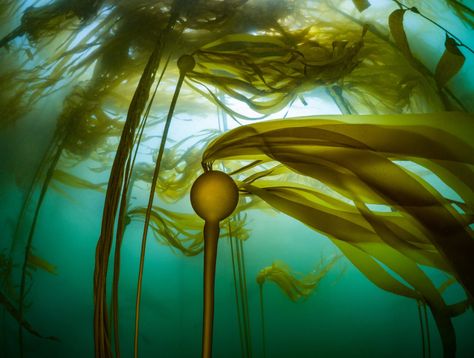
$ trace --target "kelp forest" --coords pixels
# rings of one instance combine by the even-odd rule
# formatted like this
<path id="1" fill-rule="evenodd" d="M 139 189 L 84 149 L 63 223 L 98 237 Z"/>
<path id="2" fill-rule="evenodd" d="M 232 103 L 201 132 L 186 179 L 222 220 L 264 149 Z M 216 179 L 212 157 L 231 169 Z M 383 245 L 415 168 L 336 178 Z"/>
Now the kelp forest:
<path id="1" fill-rule="evenodd" d="M 0 357 L 418 357 L 473 357 L 474 231 L 474 1 L 463 0 L 0 0 Z"/>

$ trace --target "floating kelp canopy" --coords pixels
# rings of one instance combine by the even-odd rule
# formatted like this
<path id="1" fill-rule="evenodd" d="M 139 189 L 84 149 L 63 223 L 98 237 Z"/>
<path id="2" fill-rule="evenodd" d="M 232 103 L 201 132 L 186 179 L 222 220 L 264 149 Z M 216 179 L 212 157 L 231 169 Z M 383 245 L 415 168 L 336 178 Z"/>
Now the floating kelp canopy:
<path id="1" fill-rule="evenodd" d="M 52 189 L 69 200 L 72 190 L 99 198 L 101 215 L 94 232 L 93 278 L 87 277 L 93 290 L 94 350 L 98 358 L 140 353 L 140 311 L 149 231 L 160 245 L 189 260 L 203 252 L 202 220 L 192 212 L 188 200 L 192 183 L 202 172 L 223 171 L 233 178 L 240 192 L 239 204 L 230 218 L 213 223 L 222 240 L 231 244 L 233 277 L 242 355 L 252 356 L 250 281 L 246 280 L 244 248 L 252 239 L 252 217 L 275 209 L 331 239 L 334 252 L 341 252 L 368 280 L 386 291 L 418 301 L 430 309 L 440 333 L 445 357 L 456 355 L 456 337 L 452 319 L 470 309 L 474 292 L 473 189 L 474 128 L 472 72 L 474 11 L 468 1 L 314 0 L 86 0 L 10 0 L 0 3 L 0 109 L 0 130 L 6 140 L 22 135 L 33 124 L 42 130 L 41 148 L 25 152 L 25 165 L 14 157 L 5 161 L 5 188 L 20 190 L 19 206 L 0 251 L 1 278 L 0 305 L 19 327 L 17 348 L 9 347 L 8 354 L 28 355 L 26 331 L 38 337 L 57 336 L 56 332 L 45 334 L 29 323 L 30 290 L 35 280 L 35 268 L 54 275 L 62 271 L 36 252 L 43 246 L 37 231 L 45 219 L 45 201 Z M 130 261 L 129 242 L 138 243 L 133 280 L 122 265 Z M 442 293 L 449 286 L 457 286 L 464 296 L 451 303 Z M 124 281 L 134 287 L 134 305 L 124 305 Z M 428 274 L 431 268 L 446 274 L 448 284 L 441 285 Z M 439 183 L 455 194 L 447 198 Z M 212 335 L 202 341 L 212 345 Z M 211 345 L 202 356 L 210 356 Z"/>

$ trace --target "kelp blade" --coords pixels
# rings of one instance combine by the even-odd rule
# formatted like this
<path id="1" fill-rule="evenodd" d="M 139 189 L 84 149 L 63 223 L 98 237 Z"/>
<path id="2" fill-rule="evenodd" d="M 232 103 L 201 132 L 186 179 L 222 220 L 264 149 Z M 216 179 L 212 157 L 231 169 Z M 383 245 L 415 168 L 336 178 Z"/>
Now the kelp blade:
<path id="1" fill-rule="evenodd" d="M 464 113 L 438 113 L 425 115 L 347 116 L 327 116 L 263 122 L 234 129 L 210 143 L 203 155 L 203 164 L 210 165 L 216 160 L 272 160 L 280 163 L 291 171 L 320 181 L 328 188 L 349 200 L 353 204 L 337 200 L 323 190 L 298 183 L 289 183 L 268 177 L 269 170 L 241 179 L 240 189 L 259 197 L 270 205 L 328 236 L 354 264 L 372 281 L 380 287 L 400 295 L 415 298 L 423 297 L 431 308 L 441 334 L 446 357 L 455 353 L 455 336 L 450 317 L 455 315 L 451 307 L 445 303 L 440 293 L 418 265 L 429 265 L 453 274 L 466 290 L 469 300 L 473 295 L 474 249 L 473 233 L 466 215 L 455 211 L 452 202 L 421 178 L 400 165 L 399 161 L 420 162 L 432 170 L 440 179 L 450 183 L 451 188 L 458 193 L 468 211 L 472 212 L 472 181 L 474 158 L 474 147 L 469 143 L 474 133 L 474 116 Z M 367 209 L 369 204 L 385 205 L 391 208 L 391 213 L 381 213 Z M 403 282 L 392 276 L 391 271 L 403 278 Z"/>

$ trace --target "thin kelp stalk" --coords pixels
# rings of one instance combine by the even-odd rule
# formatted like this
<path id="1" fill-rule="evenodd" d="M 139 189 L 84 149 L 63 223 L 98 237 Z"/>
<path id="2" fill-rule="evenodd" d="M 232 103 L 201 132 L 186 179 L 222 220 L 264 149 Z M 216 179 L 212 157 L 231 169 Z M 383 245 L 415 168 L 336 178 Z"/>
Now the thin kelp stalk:
<path id="1" fill-rule="evenodd" d="M 124 172 L 132 149 L 137 127 L 148 100 L 150 89 L 153 83 L 161 60 L 164 38 L 172 29 L 178 17 L 177 11 L 175 11 L 168 24 L 167 28 L 160 36 L 148 60 L 131 102 L 110 175 L 103 212 L 101 233 L 96 248 L 96 258 L 94 274 L 94 331 L 95 353 L 96 357 L 111 357 L 110 336 L 108 325 L 106 291 L 108 264 L 112 243 L 116 216 L 124 180 Z"/>
<path id="2" fill-rule="evenodd" d="M 422 299 L 418 299 L 417 302 L 418 314 L 420 326 L 420 332 L 422 339 L 422 358 L 428 357 L 429 358 L 431 357 L 431 345 L 430 338 L 429 325 L 427 309 L 427 303 Z"/>
<path id="3" fill-rule="evenodd" d="M 421 306 L 422 304 L 420 300 L 417 300 L 417 305 L 419 322 L 420 326 L 420 331 L 422 346 L 422 358 L 424 358 L 426 357 L 425 338 L 424 325 L 422 311 Z"/>
<path id="4" fill-rule="evenodd" d="M 24 252 L 24 257 L 22 266 L 20 287 L 18 307 L 19 320 L 20 324 L 19 329 L 19 339 L 20 357 L 24 357 L 23 344 L 23 330 L 24 326 L 20 323 L 23 321 L 26 284 L 26 275 L 28 263 L 28 259 L 30 255 L 32 244 L 41 207 L 48 189 L 49 184 L 53 176 L 54 170 L 62 152 L 62 144 L 60 144 L 53 155 L 44 181 L 36 207 L 33 220 L 30 229 Z"/>
<path id="5" fill-rule="evenodd" d="M 178 66 L 180 73 L 165 124 L 162 137 L 151 184 L 150 193 L 145 219 L 144 229 L 142 239 L 137 289 L 135 312 L 135 326 L 134 349 L 134 357 L 138 357 L 138 342 L 139 320 L 140 307 L 142 284 L 144 261 L 148 229 L 157 180 L 159 175 L 161 163 L 172 118 L 182 84 L 187 72 L 192 71 L 196 63 L 191 55 L 183 55 L 178 60 Z"/>
<path id="6" fill-rule="evenodd" d="M 239 330 L 239 337 L 242 355 L 244 358 L 247 354 L 247 349 L 246 344 L 244 341 L 244 334 L 241 313 L 241 304 L 239 298 L 239 290 L 237 282 L 236 270 L 236 266 L 234 256 L 234 238 L 232 235 L 231 229 L 230 218 L 228 222 L 229 240 L 231 250 L 232 270 L 233 275 L 234 287 L 236 305 L 237 315 Z"/>
<path id="7" fill-rule="evenodd" d="M 132 158 L 129 157 L 127 161 L 124 179 L 124 186 L 122 193 L 118 218 L 115 250 L 114 255 L 114 265 L 112 291 L 112 303 L 111 307 L 113 326 L 114 342 L 115 354 L 117 358 L 120 357 L 119 330 L 119 320 L 118 315 L 119 307 L 118 292 L 120 273 L 121 248 L 126 222 L 125 217 L 127 213 L 128 203 L 128 197 L 130 196 L 132 175 L 138 151 L 149 114 L 160 83 L 168 66 L 171 55 L 170 54 L 163 68 L 160 76 L 156 84 L 155 89 L 146 109 L 142 122 L 139 126 L 138 133 L 134 141 L 135 143 L 135 150 Z"/>
<path id="8" fill-rule="evenodd" d="M 427 354 L 428 358 L 431 358 L 431 349 L 430 334 L 428 317 L 427 308 L 427 304 L 423 301 L 422 300 L 423 312 L 423 313 L 425 325 L 426 338 Z"/>
<path id="9" fill-rule="evenodd" d="M 246 298 L 246 291 L 243 278 L 242 257 L 240 250 L 239 239 L 230 236 L 231 253 L 232 257 L 232 266 L 234 277 L 234 285 L 236 297 L 237 311 L 238 315 L 239 331 L 241 336 L 242 356 L 251 357 L 251 345 L 249 323 L 248 306 Z M 236 271 L 239 273 L 237 278 Z"/>
<path id="10" fill-rule="evenodd" d="M 474 54 L 474 50 L 467 45 L 463 43 L 462 42 L 459 38 L 435 21 L 426 16 L 419 12 L 419 10 L 415 7 L 410 7 L 404 4 L 397 0 L 393 0 L 400 8 L 406 10 L 406 11 L 410 11 L 420 16 L 426 20 L 430 22 L 443 31 L 457 42 L 458 45 L 461 46 L 465 48 L 469 51 Z"/>
<path id="11" fill-rule="evenodd" d="M 232 178 L 223 172 L 219 171 L 213 171 L 209 169 L 196 180 L 191 189 L 191 203 L 194 210 L 205 222 L 203 233 L 204 237 L 204 298 L 202 344 L 202 358 L 211 358 L 212 354 L 213 321 L 214 311 L 214 293 L 215 271 L 217 251 L 217 247 L 219 235 L 219 222 L 227 217 L 233 212 L 237 205 L 239 197 L 238 189 Z"/>
<path id="12" fill-rule="evenodd" d="M 35 171 L 35 173 L 28 187 L 26 196 L 23 201 L 15 228 L 12 241 L 10 248 L 10 255 L 12 255 L 15 249 L 19 239 L 20 233 L 21 228 L 25 218 L 26 213 L 30 203 L 33 196 L 34 190 L 36 184 L 39 180 L 43 169 L 47 161 L 50 156 L 50 149 L 48 149 L 43 156 Z"/>
<path id="13" fill-rule="evenodd" d="M 241 291 L 241 297 L 242 305 L 244 320 L 244 328 L 247 347 L 248 351 L 247 352 L 248 357 L 252 357 L 252 349 L 250 327 L 250 321 L 248 303 L 248 297 L 246 277 L 245 263 L 242 240 L 238 240 L 236 243 L 237 258 L 239 275 L 239 279 Z"/>
<path id="14" fill-rule="evenodd" d="M 52 336 L 44 336 L 34 329 L 32 325 L 27 321 L 21 317 L 20 313 L 5 295 L 0 291 L 0 306 L 4 306 L 4 312 L 8 312 L 19 324 L 19 325 L 25 329 L 31 334 L 39 338 L 57 341 L 59 340 L 56 337 Z M 2 316 L 3 320 L 6 318 Z"/>
<path id="15" fill-rule="evenodd" d="M 345 99 L 343 95 L 343 90 L 340 86 L 334 85 L 335 86 L 327 87 L 326 90 L 327 94 L 330 96 L 338 107 L 342 114 L 357 114 L 357 113 L 352 107 Z"/>
<path id="16" fill-rule="evenodd" d="M 266 351 L 265 324 L 264 304 L 263 291 L 263 281 L 262 284 L 259 284 L 260 307 L 261 319 L 261 338 L 263 354 L 263 358 L 266 358 Z"/>

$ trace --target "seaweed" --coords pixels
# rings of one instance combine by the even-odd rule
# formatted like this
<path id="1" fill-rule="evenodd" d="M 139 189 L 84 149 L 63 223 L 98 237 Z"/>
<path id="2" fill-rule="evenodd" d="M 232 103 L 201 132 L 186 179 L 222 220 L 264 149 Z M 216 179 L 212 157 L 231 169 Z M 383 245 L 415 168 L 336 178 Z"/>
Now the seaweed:
<path id="1" fill-rule="evenodd" d="M 378 17 L 370 1 L 352 1 L 353 12 L 344 13 L 338 2 L 252 1 L 238 0 L 218 1 L 151 0 L 129 1 L 53 1 L 41 6 L 20 1 L 5 1 L 0 5 L 0 19 L 10 19 L 22 10 L 21 24 L 0 40 L 2 56 L 0 106 L 6 110 L 0 121 L 1 129 L 16 123 L 39 104 L 61 91 L 66 94 L 51 142 L 40 161 L 22 204 L 11 247 L 11 256 L 18 248 L 29 208 L 36 199 L 22 255 L 18 313 L 21 342 L 25 300 L 33 266 L 53 273 L 55 267 L 33 255 L 33 240 L 48 187 L 61 191 L 64 185 L 81 190 L 104 191 L 104 183 L 95 184 L 70 169 L 91 160 L 97 173 L 109 170 L 114 157 L 105 197 L 101 234 L 97 243 L 94 279 L 94 344 L 97 357 L 120 356 L 118 315 L 121 244 L 126 227 L 131 220 L 144 220 L 137 294 L 134 351 L 137 357 L 140 299 L 147 231 L 149 227 L 158 241 L 187 256 L 199 255 L 205 245 L 199 231 L 199 219 L 152 204 L 155 198 L 174 204 L 188 194 L 192 182 L 199 174 L 199 160 L 202 144 L 211 140 L 217 132 L 207 131 L 193 147 L 187 138 L 169 146 L 167 136 L 182 83 L 236 120 L 262 119 L 281 110 L 288 110 L 298 98 L 306 105 L 306 94 L 321 86 L 343 112 L 348 114 L 433 112 L 470 106 L 457 99 L 449 89 L 473 50 L 445 26 L 435 8 L 440 4 L 455 12 L 464 23 L 472 27 L 472 9 L 458 0 L 418 3 L 397 0 Z M 287 122 L 271 122 L 234 130 L 214 141 L 204 154 L 204 170 L 209 173 L 213 160 L 226 159 L 222 169 L 236 179 L 242 199 L 233 219 L 221 224 L 221 237 L 229 236 L 233 254 L 237 303 L 241 324 L 242 352 L 251 356 L 250 324 L 242 240 L 249 236 L 240 213 L 251 207 L 266 211 L 265 202 L 326 234 L 364 274 L 381 288 L 416 299 L 429 307 L 442 335 L 446 357 L 453 354 L 455 343 L 450 318 L 465 311 L 470 304 L 474 288 L 470 258 L 462 253 L 472 252 L 473 192 L 472 147 L 469 143 L 472 117 L 458 113 L 419 116 L 309 118 Z M 445 32 L 445 50 L 433 72 L 411 51 L 403 21 L 409 11 Z M 159 100 L 159 111 L 163 111 L 165 88 L 157 89 L 165 73 L 179 77 L 165 123 L 159 148 L 152 153 L 155 164 L 136 163 L 138 150 L 147 139 L 155 94 Z M 420 266 L 436 267 L 450 274 L 467 292 L 467 300 L 448 306 L 441 296 L 443 287 L 435 287 Z M 401 161 L 413 161 L 434 174 L 460 195 L 461 200 L 446 199 L 419 173 L 408 170 Z M 207 269 L 204 350 L 210 355 L 209 303 L 212 269 L 208 255 L 204 255 Z M 131 193 L 136 180 L 151 184 L 147 208 L 131 204 Z M 112 246 L 115 245 L 110 320 L 107 305 L 107 277 Z M 245 115 L 231 105 L 237 100 L 254 111 L 254 116 Z M 392 211 L 384 214 L 371 209 L 370 204 L 388 205 Z M 11 269 L 5 271 L 4 288 L 11 284 Z M 167 63 L 179 58 L 177 69 Z M 212 240 L 219 228 L 213 224 Z M 397 272 L 404 282 L 390 275 Z M 387 28 L 379 19 L 389 19 Z M 162 76 L 155 81 L 159 68 Z"/>
<path id="2" fill-rule="evenodd" d="M 330 271 L 342 256 L 340 255 L 335 255 L 325 263 L 323 258 L 316 268 L 311 272 L 301 278 L 297 278 L 298 274 L 293 273 L 288 265 L 282 261 L 274 261 L 271 266 L 263 267 L 258 274 L 256 280 L 259 287 L 260 299 L 260 313 L 262 338 L 263 356 L 267 357 L 265 326 L 265 314 L 263 294 L 263 285 L 268 281 L 274 282 L 291 301 L 296 302 L 309 297 L 318 287 L 320 282 Z"/>
<path id="3" fill-rule="evenodd" d="M 203 165 L 211 168 L 214 161 L 226 159 L 272 161 L 280 162 L 290 171 L 318 180 L 330 189 L 350 201 L 342 201 L 325 190 L 296 182 L 273 180 L 271 170 L 263 170 L 261 175 L 244 177 L 245 171 L 240 171 L 239 190 L 259 197 L 275 208 L 297 219 L 312 228 L 327 235 L 349 260 L 370 280 L 383 289 L 411 298 L 423 298 L 431 309 L 443 341 L 445 356 L 452 356 L 455 351 L 455 337 L 450 317 L 457 314 L 454 306 L 447 305 L 434 285 L 418 265 L 435 267 L 453 275 L 466 291 L 468 305 L 472 298 L 473 289 L 471 260 L 464 253 L 473 251 L 472 231 L 463 215 L 454 211 L 449 200 L 443 197 L 427 183 L 394 162 L 403 159 L 422 163 L 442 179 L 447 178 L 453 190 L 457 192 L 469 209 L 473 205 L 471 191 L 465 188 L 470 183 L 473 149 L 469 142 L 469 133 L 473 133 L 472 116 L 462 113 L 451 114 L 440 113 L 428 115 L 378 116 L 333 116 L 263 122 L 234 129 L 210 143 L 203 154 Z M 382 204 L 393 208 L 391 213 L 374 212 L 368 208 L 367 204 Z M 384 266 L 401 276 L 413 289 L 391 275 Z M 444 125 L 447 115 L 451 121 L 448 129 Z"/>
<path id="4" fill-rule="evenodd" d="M 255 280 L 259 286 L 261 323 L 261 329 L 263 353 L 263 357 L 266 357 L 266 340 L 263 287 L 266 281 L 274 282 L 291 301 L 297 302 L 307 298 L 318 288 L 320 282 L 334 266 L 343 255 L 334 255 L 326 262 L 322 259 L 313 271 L 304 276 L 292 272 L 290 268 L 287 264 L 280 260 L 273 262 L 271 266 L 264 267 L 259 272 Z M 302 276 L 299 278 L 296 276 Z"/>
<path id="5" fill-rule="evenodd" d="M 291 301 L 296 302 L 309 297 L 317 288 L 320 282 L 334 266 L 341 257 L 341 255 L 335 255 L 324 263 L 323 259 L 313 271 L 304 276 L 293 273 L 288 265 L 282 261 L 276 261 L 272 263 L 272 265 L 261 269 L 257 275 L 256 280 L 259 286 L 263 286 L 268 281 L 274 282 Z M 302 276 L 299 278 L 296 276 Z"/>
<path id="6" fill-rule="evenodd" d="M 18 323 L 22 328 L 27 330 L 31 334 L 39 338 L 51 340 L 58 341 L 58 338 L 53 336 L 45 336 L 39 333 L 29 322 L 25 320 L 19 312 L 6 296 L 0 291 L 0 304 Z"/>
<path id="7" fill-rule="evenodd" d="M 239 210 L 242 210 L 242 205 L 239 205 L 232 218 L 229 219 L 227 224 L 229 233 L 229 239 L 231 251 L 233 277 L 238 321 L 241 350 L 243 356 L 252 357 L 252 344 L 251 325 L 249 312 L 248 295 L 248 289 L 246 275 L 244 247 L 243 243 L 248 237 L 243 238 L 236 230 L 232 230 L 232 224 L 236 222 L 240 217 Z"/>
<path id="8" fill-rule="evenodd" d="M 360 39 L 350 44 L 345 41 L 334 41 L 326 46 L 318 41 L 316 27 L 310 27 L 303 30 L 281 34 L 277 36 L 241 34 L 228 35 L 204 46 L 194 53 L 198 65 L 196 70 L 189 74 L 188 78 L 198 84 L 211 85 L 233 98 L 241 101 L 260 114 L 267 115 L 284 108 L 302 92 L 314 87 L 328 85 L 340 79 L 352 71 L 358 63 L 358 53 L 363 44 L 364 30 Z M 217 104 L 234 117 L 248 119 L 228 107 L 209 90 L 207 93 L 194 86 L 201 94 Z"/>
<path id="9" fill-rule="evenodd" d="M 220 229 L 219 222 L 225 219 L 232 214 L 238 204 L 239 198 L 238 188 L 230 176 L 221 171 L 214 171 L 207 168 L 203 174 L 196 179 L 191 189 L 190 197 L 192 206 L 198 216 L 205 221 L 203 230 L 204 244 L 204 284 L 202 344 L 202 358 L 212 358 L 213 321 L 214 317 L 214 301 L 215 269 L 216 263 L 218 242 Z"/>

